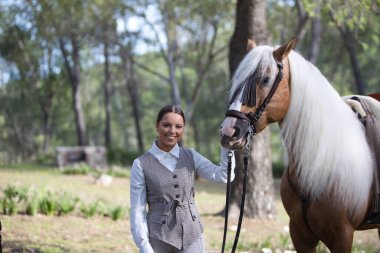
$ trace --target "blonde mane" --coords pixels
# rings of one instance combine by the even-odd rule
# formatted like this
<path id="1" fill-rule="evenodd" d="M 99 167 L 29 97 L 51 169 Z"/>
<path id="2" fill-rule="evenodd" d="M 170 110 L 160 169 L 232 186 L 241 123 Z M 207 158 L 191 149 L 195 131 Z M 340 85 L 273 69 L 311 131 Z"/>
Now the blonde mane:
<path id="1" fill-rule="evenodd" d="M 365 135 L 364 128 L 350 108 L 345 104 L 339 95 L 317 68 L 293 50 L 289 55 L 291 83 L 291 103 L 285 119 L 281 122 L 280 127 L 283 140 L 290 157 L 296 162 L 296 167 L 300 185 L 304 191 L 308 193 L 311 200 L 315 200 L 325 191 L 331 192 L 331 197 L 337 205 L 342 205 L 353 212 L 362 206 L 366 204 L 372 182 L 373 164 Z M 244 85 L 248 76 L 255 72 L 259 74 L 266 73 L 271 79 L 271 85 L 275 77 L 276 62 L 273 57 L 273 52 L 275 48 L 267 46 L 259 46 L 250 51 L 241 62 L 231 81 L 230 97 L 237 95 L 234 100 L 237 105 L 241 98 Z"/>
<path id="2" fill-rule="evenodd" d="M 288 151 L 297 163 L 297 170 L 302 188 L 309 193 L 312 199 L 317 198 L 322 192 L 333 188 L 333 197 L 338 205 L 342 205 L 354 211 L 364 205 L 367 200 L 372 181 L 373 164 L 369 148 L 366 140 L 364 128 L 350 108 L 345 104 L 339 95 L 317 68 L 293 50 L 289 55 L 291 82 L 291 104 L 286 116 L 280 127 L 285 145 Z"/>

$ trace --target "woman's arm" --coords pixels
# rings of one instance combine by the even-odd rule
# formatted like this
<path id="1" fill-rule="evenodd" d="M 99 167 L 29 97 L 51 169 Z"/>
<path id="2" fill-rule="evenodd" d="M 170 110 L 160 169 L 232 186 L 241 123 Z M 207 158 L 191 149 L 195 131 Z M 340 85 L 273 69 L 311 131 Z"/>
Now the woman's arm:
<path id="1" fill-rule="evenodd" d="M 227 167 L 228 159 L 227 155 L 230 150 L 223 147 L 221 147 L 220 164 L 218 165 L 213 164 L 212 162 L 194 150 L 193 150 L 194 160 L 195 164 L 198 175 L 207 180 L 216 182 L 220 182 L 227 183 Z M 234 178 L 235 158 L 232 151 L 233 157 L 232 155 L 231 178 L 231 182 Z"/>
<path id="2" fill-rule="evenodd" d="M 131 208 L 130 213 L 130 223 L 131 231 L 133 238 L 141 253 L 154 253 L 154 252 L 149 242 L 149 234 L 146 217 L 147 214 L 146 209 L 146 188 L 144 174 L 140 164 L 140 162 L 137 158 L 133 163 L 131 170 L 130 185 L 130 204 Z"/>

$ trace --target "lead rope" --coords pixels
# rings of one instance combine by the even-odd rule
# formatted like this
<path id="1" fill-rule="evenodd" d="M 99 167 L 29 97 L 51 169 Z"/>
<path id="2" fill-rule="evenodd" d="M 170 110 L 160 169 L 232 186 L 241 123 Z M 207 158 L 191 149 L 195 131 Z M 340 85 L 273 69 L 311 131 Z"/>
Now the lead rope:
<path id="1" fill-rule="evenodd" d="M 2 236 L 1 232 L 2 228 L 1 221 L 0 222 L 0 253 L 2 253 Z"/>
<path id="2" fill-rule="evenodd" d="M 247 153 L 248 147 L 246 147 L 246 151 L 245 153 L 243 162 L 244 166 L 243 175 L 244 173 L 243 184 L 243 190 L 241 202 L 240 209 L 238 224 L 237 230 L 235 236 L 234 243 L 232 248 L 231 253 L 235 253 L 236 248 L 237 246 L 240 233 L 243 216 L 244 211 L 245 199 L 247 185 L 248 177 L 247 178 L 248 172 L 248 157 Z M 224 253 L 225 244 L 228 225 L 228 215 L 230 203 L 230 189 L 231 184 L 230 180 L 231 176 L 231 165 L 232 151 L 229 151 L 228 155 L 227 178 L 226 201 L 225 215 L 224 230 L 222 248 L 222 253 Z"/>
<path id="3" fill-rule="evenodd" d="M 232 155 L 232 151 L 229 151 L 227 155 L 228 159 L 227 174 L 227 180 L 226 199 L 225 217 L 224 228 L 223 238 L 222 249 L 222 253 L 224 253 L 225 244 L 228 225 L 228 217 L 229 209 L 230 197 L 231 175 L 231 170 L 232 160 L 231 162 Z"/>
<path id="4" fill-rule="evenodd" d="M 231 253 L 235 253 L 237 246 L 240 233 L 242 222 L 244 210 L 245 200 L 247 184 L 248 179 L 247 175 L 248 169 L 248 156 L 246 153 L 244 156 L 244 169 L 243 173 L 244 177 L 243 182 L 243 191 L 241 201 L 239 218 L 238 223 L 238 225 L 235 237 L 234 243 L 232 248 Z"/>

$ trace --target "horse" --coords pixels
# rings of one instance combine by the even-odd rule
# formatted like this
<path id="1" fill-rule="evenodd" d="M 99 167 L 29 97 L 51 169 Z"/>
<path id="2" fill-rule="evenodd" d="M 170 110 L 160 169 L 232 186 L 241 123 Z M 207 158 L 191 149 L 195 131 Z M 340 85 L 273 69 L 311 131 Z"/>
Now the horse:
<path id="1" fill-rule="evenodd" d="M 248 52 L 239 65 L 231 80 L 230 104 L 220 130 L 222 146 L 235 150 L 242 150 L 249 141 L 249 136 L 260 132 L 271 123 L 278 122 L 281 135 L 289 160 L 287 167 L 283 171 L 280 193 L 282 202 L 289 217 L 289 228 L 292 241 L 296 251 L 303 253 L 315 253 L 319 242 L 323 242 L 332 253 L 351 253 L 354 230 L 380 229 L 380 224 L 366 223 L 373 199 L 373 177 L 375 162 L 366 138 L 365 129 L 355 113 L 347 104 L 318 69 L 294 49 L 296 41 L 292 40 L 277 47 L 264 45 L 258 46 L 251 40 L 248 44 Z"/>

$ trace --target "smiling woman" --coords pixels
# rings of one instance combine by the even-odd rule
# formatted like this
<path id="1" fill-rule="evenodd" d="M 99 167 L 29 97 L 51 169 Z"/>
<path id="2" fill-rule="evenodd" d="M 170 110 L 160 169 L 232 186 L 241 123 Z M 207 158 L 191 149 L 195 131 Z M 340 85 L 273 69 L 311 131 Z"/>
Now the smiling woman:
<path id="1" fill-rule="evenodd" d="M 178 253 L 205 253 L 203 226 L 200 221 L 200 217 L 194 201 L 194 185 L 195 174 L 209 181 L 227 183 L 227 154 L 229 150 L 221 147 L 221 161 L 219 166 L 214 164 L 194 150 L 180 147 L 177 143 L 182 139 L 185 126 L 185 118 L 182 109 L 178 106 L 169 105 L 162 108 L 158 114 L 156 122 L 156 130 L 159 137 L 154 141 L 150 150 L 135 160 L 132 167 L 130 191 L 131 195 L 131 230 L 135 242 L 141 252 L 154 253 L 165 253 L 169 252 Z M 231 174 L 231 181 L 235 177 Z M 146 206 L 150 208 L 146 212 Z"/>

